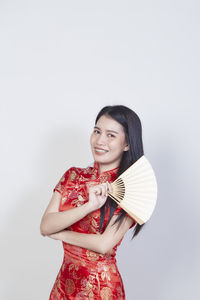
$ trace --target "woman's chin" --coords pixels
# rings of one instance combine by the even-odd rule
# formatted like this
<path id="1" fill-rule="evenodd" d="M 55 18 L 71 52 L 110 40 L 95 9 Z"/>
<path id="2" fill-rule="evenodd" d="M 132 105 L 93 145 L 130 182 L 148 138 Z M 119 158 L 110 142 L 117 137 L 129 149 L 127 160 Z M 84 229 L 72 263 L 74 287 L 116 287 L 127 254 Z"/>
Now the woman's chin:
<path id="1" fill-rule="evenodd" d="M 108 163 L 108 159 L 106 159 L 103 157 L 96 155 L 94 155 L 94 160 L 99 163 Z"/>
<path id="2" fill-rule="evenodd" d="M 93 152 L 93 156 L 95 160 L 103 161 L 108 160 L 108 155 L 107 157 L 108 153 L 99 153 Z"/>
<path id="3" fill-rule="evenodd" d="M 104 158 L 96 156 L 94 156 L 95 161 L 99 162 L 103 162 L 101 163 L 105 162 L 105 163 L 108 161 L 104 159 L 106 158 Z"/>

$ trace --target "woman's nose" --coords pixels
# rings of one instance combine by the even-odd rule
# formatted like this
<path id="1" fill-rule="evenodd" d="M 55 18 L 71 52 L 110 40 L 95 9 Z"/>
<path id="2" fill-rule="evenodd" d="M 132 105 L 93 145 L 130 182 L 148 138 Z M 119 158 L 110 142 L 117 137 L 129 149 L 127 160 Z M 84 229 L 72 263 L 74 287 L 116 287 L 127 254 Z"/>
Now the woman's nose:
<path id="1" fill-rule="evenodd" d="M 106 136 L 104 134 L 100 134 L 98 137 L 97 142 L 97 144 L 106 144 Z"/>

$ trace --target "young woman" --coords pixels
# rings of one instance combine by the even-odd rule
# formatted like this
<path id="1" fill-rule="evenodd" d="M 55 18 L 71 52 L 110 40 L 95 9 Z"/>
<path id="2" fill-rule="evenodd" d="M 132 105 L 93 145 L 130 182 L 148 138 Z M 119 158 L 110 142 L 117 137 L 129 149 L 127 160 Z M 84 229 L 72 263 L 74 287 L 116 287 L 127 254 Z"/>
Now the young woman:
<path id="1" fill-rule="evenodd" d="M 132 238 L 141 230 L 141 226 L 123 210 L 108 196 L 108 192 L 112 192 L 111 183 L 131 165 L 143 155 L 142 130 L 140 119 L 134 111 L 122 105 L 116 105 L 114 106 L 106 106 L 100 111 L 96 118 L 94 129 L 91 135 L 90 141 L 94 162 L 93 166 L 85 168 L 72 167 L 67 170 L 54 188 L 52 198 L 41 220 L 40 230 L 42 235 L 58 240 L 62 241 L 64 250 L 64 255 L 63 262 L 50 294 L 49 300 L 84 299 L 99 299 L 104 300 L 125 299 L 125 293 L 122 279 L 118 269 L 115 256 L 117 249 L 121 242 L 125 234 L 130 228 L 134 227 L 134 233 Z"/>

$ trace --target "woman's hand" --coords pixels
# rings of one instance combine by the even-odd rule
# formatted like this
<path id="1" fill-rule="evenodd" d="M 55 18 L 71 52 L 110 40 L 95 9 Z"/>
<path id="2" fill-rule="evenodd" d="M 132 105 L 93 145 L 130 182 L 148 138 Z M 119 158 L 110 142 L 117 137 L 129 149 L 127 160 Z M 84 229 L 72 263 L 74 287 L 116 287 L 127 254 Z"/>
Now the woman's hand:
<path id="1" fill-rule="evenodd" d="M 88 202 L 90 206 L 91 206 L 93 210 L 97 210 L 99 208 L 103 206 L 106 201 L 108 194 L 108 192 L 112 193 L 112 188 L 111 184 L 107 181 L 106 183 L 98 184 L 100 185 L 93 186 L 89 188 L 89 202 Z"/>

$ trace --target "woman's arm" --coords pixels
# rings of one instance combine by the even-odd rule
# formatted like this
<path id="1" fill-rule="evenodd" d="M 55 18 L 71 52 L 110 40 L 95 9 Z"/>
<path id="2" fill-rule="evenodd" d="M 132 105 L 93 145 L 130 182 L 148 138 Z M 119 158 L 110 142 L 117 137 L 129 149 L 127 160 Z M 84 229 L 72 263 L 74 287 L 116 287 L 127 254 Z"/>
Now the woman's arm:
<path id="1" fill-rule="evenodd" d="M 80 233 L 68 230 L 64 230 L 56 234 L 50 235 L 48 236 L 51 238 L 64 241 L 65 242 L 70 244 L 88 249 L 99 253 L 103 254 L 107 253 L 112 250 L 113 247 L 119 242 L 126 232 L 134 222 L 132 219 L 127 216 L 124 218 L 123 222 L 118 230 L 116 231 L 118 224 L 117 222 L 114 226 L 111 226 L 114 222 L 118 215 L 114 215 L 111 219 L 111 220 L 106 229 L 102 234 L 90 234 Z"/>
<path id="2" fill-rule="evenodd" d="M 91 212 L 98 209 L 105 203 L 107 196 L 107 191 L 112 191 L 111 185 L 107 182 L 94 186 L 95 187 L 90 187 L 89 192 L 89 201 L 82 205 L 63 212 L 59 212 L 59 207 L 62 195 L 56 191 L 54 192 L 49 204 L 42 218 L 40 226 L 40 231 L 43 236 L 52 234 L 60 231 L 67 228 L 81 219 Z"/>
<path id="3" fill-rule="evenodd" d="M 73 208 L 69 210 L 61 212 L 59 212 L 59 206 L 61 198 L 61 194 L 56 191 L 55 191 L 46 210 L 45 211 L 41 221 L 40 227 L 40 231 L 43 236 L 49 235 L 60 231 L 64 229 L 65 229 L 73 224 L 83 218 L 93 210 L 92 207 L 89 202 L 86 203 L 81 206 Z"/>

